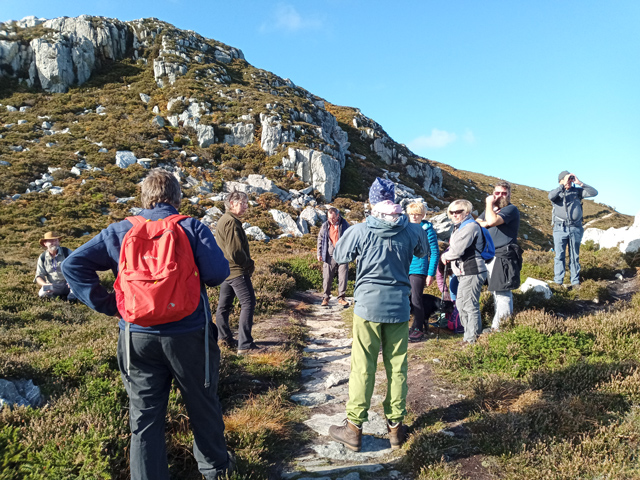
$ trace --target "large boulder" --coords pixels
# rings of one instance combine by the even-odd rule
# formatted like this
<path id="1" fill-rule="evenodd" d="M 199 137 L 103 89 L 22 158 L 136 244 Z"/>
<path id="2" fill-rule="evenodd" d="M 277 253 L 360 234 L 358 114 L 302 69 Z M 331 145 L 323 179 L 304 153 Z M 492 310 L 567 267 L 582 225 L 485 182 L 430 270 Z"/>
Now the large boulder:
<path id="1" fill-rule="evenodd" d="M 340 187 L 340 179 L 341 173 L 340 162 L 335 158 L 325 153 L 310 149 L 305 149 L 289 148 L 288 153 L 288 157 L 284 157 L 282 161 L 284 168 L 295 171 L 298 176 L 305 182 L 310 184 L 324 197 L 325 201 L 330 201 L 338 194 Z"/>
<path id="2" fill-rule="evenodd" d="M 115 161 L 117 166 L 121 168 L 126 168 L 137 163 L 137 159 L 133 152 L 129 151 L 116 151 L 116 159 Z"/>
<path id="3" fill-rule="evenodd" d="M 215 134 L 214 127 L 210 125 L 197 124 L 195 128 L 197 136 L 197 140 L 200 147 L 205 148 L 211 145 L 215 142 Z"/>
<path id="4" fill-rule="evenodd" d="M 521 286 L 519 290 L 524 293 L 530 290 L 537 292 L 543 295 L 545 299 L 550 299 L 552 295 L 552 292 L 548 284 L 544 281 L 528 277 L 524 283 Z"/>
<path id="5" fill-rule="evenodd" d="M 285 234 L 289 234 L 298 237 L 302 237 L 303 235 L 295 221 L 291 217 L 290 215 L 284 212 L 280 211 L 276 209 L 272 209 L 268 211 L 272 216 L 274 220 Z"/>
<path id="6" fill-rule="evenodd" d="M 254 142 L 254 124 L 247 124 L 240 122 L 239 123 L 223 125 L 222 126 L 230 129 L 230 133 L 224 135 L 224 143 L 231 145 L 245 146 Z"/>
<path id="7" fill-rule="evenodd" d="M 261 148 L 269 155 L 274 155 L 277 151 L 280 144 L 287 142 L 291 142 L 295 140 L 295 136 L 293 132 L 283 128 L 281 117 L 278 114 L 270 115 L 261 112 L 260 119 L 262 131 L 261 136 Z"/>

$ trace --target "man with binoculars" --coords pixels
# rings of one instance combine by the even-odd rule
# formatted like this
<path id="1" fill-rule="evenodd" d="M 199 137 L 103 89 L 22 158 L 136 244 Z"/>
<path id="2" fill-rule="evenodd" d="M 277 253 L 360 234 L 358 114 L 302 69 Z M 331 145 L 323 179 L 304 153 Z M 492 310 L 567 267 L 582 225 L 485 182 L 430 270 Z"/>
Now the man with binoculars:
<path id="1" fill-rule="evenodd" d="M 596 196 L 598 192 L 592 187 L 581 182 L 576 175 L 567 171 L 562 171 L 558 177 L 559 185 L 548 193 L 548 197 L 553 205 L 552 219 L 555 255 L 554 268 L 554 282 L 562 286 L 565 273 L 565 260 L 567 245 L 569 248 L 570 281 L 572 286 L 578 286 L 580 282 L 579 250 L 583 233 L 583 220 L 582 199 Z"/>

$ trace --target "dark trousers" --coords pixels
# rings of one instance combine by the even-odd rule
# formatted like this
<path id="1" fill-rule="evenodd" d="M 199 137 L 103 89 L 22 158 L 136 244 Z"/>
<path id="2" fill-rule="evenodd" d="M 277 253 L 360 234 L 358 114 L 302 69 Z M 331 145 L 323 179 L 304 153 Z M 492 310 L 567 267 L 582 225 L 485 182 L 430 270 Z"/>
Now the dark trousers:
<path id="1" fill-rule="evenodd" d="M 229 317 L 234 298 L 237 297 L 241 307 L 241 311 L 239 320 L 238 341 L 238 350 L 249 348 L 253 342 L 253 338 L 251 333 L 256 300 L 254 289 L 249 275 L 243 275 L 230 280 L 225 280 L 220 287 L 220 293 L 216 316 L 216 323 L 220 341 L 234 338 L 229 325 Z"/>
<path id="2" fill-rule="evenodd" d="M 333 258 L 331 258 L 331 263 L 323 262 L 323 288 L 324 298 L 329 299 L 331 296 L 331 292 L 335 276 L 338 275 L 338 298 L 344 298 L 346 293 L 348 276 L 348 264 L 337 264 Z"/>
<path id="3" fill-rule="evenodd" d="M 411 302 L 411 311 L 414 316 L 413 327 L 422 331 L 426 331 L 425 324 L 425 311 L 423 301 L 423 293 L 426 283 L 426 275 L 411 274 L 409 277 L 411 288 L 411 294 L 410 298 Z"/>
<path id="4" fill-rule="evenodd" d="M 220 356 L 213 329 L 209 329 L 209 355 L 210 385 L 205 388 L 205 329 L 174 336 L 165 336 L 131 331 L 129 372 L 127 376 L 126 334 L 121 330 L 118 342 L 118 362 L 126 390 L 129 397 L 131 438 L 130 457 L 131 480 L 169 480 L 169 473 L 165 441 L 165 420 L 172 379 L 174 379 L 184 399 L 194 437 L 193 451 L 200 471 L 206 480 L 215 480 L 218 472 L 226 469 L 228 460 L 224 434 L 224 425 L 217 390 L 219 376 Z"/>

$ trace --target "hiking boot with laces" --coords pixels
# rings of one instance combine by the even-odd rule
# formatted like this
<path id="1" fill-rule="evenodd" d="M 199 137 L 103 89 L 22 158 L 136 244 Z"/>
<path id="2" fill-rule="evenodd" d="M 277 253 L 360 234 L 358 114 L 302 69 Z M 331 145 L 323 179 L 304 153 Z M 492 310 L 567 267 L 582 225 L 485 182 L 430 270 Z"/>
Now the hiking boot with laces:
<path id="1" fill-rule="evenodd" d="M 344 307 L 345 307 L 349 306 L 349 302 L 345 299 L 341 297 L 339 298 L 338 299 L 338 304 Z"/>
<path id="2" fill-rule="evenodd" d="M 416 328 L 411 328 L 410 330 L 409 337 L 409 341 L 412 342 L 419 342 L 423 340 L 425 335 L 422 331 Z"/>
<path id="3" fill-rule="evenodd" d="M 406 439 L 406 433 L 407 427 L 401 422 L 392 422 L 387 420 L 387 427 L 392 450 L 397 450 L 402 446 Z"/>
<path id="4" fill-rule="evenodd" d="M 322 301 L 321 306 L 328 306 L 328 300 L 329 302 L 328 298 L 324 298 Z"/>
<path id="5" fill-rule="evenodd" d="M 332 439 L 343 444 L 350 450 L 358 452 L 361 450 L 362 440 L 362 427 L 356 425 L 347 419 L 346 418 L 341 426 L 334 425 L 329 428 L 329 434 Z"/>

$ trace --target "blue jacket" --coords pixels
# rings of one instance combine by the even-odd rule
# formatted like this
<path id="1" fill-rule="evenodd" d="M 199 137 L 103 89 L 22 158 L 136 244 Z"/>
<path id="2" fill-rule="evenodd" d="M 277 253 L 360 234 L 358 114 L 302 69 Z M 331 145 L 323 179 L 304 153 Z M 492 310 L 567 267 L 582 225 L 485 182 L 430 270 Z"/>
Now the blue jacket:
<path id="1" fill-rule="evenodd" d="M 411 275 L 423 275 L 435 277 L 439 259 L 439 249 L 437 235 L 430 222 L 423 220 L 420 224 L 421 228 L 426 231 L 429 243 L 430 254 L 422 258 L 414 256 L 411 263 L 409 273 Z"/>
<path id="2" fill-rule="evenodd" d="M 417 224 L 411 224 L 406 216 L 402 214 L 397 223 L 390 223 L 372 216 L 367 217 L 366 222 L 354 225 L 346 231 L 335 247 L 333 258 L 339 264 L 348 263 L 358 258 L 356 282 L 354 294 L 355 300 L 355 314 L 366 320 L 381 323 L 401 323 L 409 320 L 410 304 L 409 298 L 410 294 L 409 268 L 413 255 L 423 257 L 429 252 L 429 244 L 427 233 Z"/>
<path id="3" fill-rule="evenodd" d="M 329 234 L 330 223 L 328 220 L 322 224 L 319 232 L 317 242 L 317 255 L 324 263 L 331 263 L 332 256 L 329 252 L 330 239 Z M 344 232 L 350 225 L 346 220 L 341 217 L 340 216 L 338 230 L 338 238 L 341 238 Z"/>
<path id="4" fill-rule="evenodd" d="M 111 270 L 117 277 L 120 249 L 125 235 L 132 227 L 131 221 L 123 220 L 108 227 L 72 253 L 62 264 L 62 269 L 66 279 L 78 299 L 96 311 L 111 316 L 118 314 L 114 292 L 108 292 L 101 284 L 97 272 Z M 131 323 L 130 331 L 169 335 L 187 333 L 204 327 L 206 319 L 210 317 L 210 309 L 204 284 L 212 287 L 221 284 L 229 274 L 229 265 L 208 227 L 192 217 L 179 222 L 188 237 L 202 281 L 201 292 L 204 298 L 193 313 L 179 321 L 150 327 L 142 327 Z M 154 220 L 168 217 L 179 212 L 172 206 L 161 202 L 152 209 L 143 210 L 140 215 L 147 219 Z M 123 331 L 125 327 L 125 321 L 121 319 L 119 325 Z"/>

